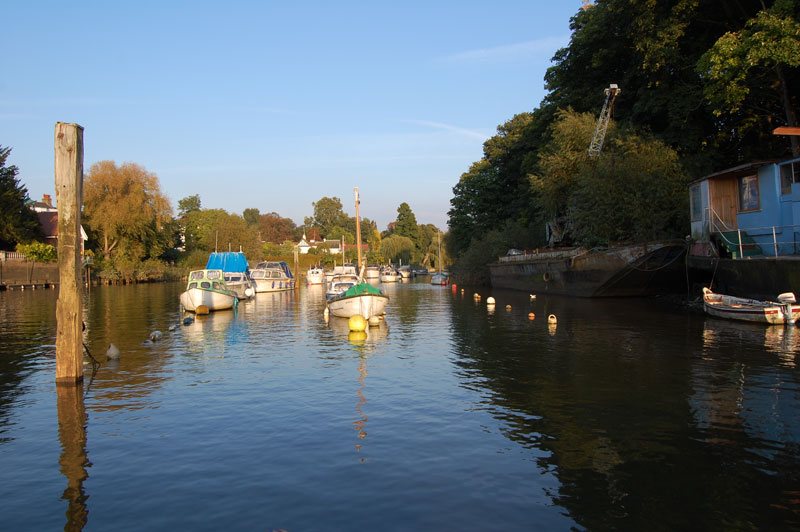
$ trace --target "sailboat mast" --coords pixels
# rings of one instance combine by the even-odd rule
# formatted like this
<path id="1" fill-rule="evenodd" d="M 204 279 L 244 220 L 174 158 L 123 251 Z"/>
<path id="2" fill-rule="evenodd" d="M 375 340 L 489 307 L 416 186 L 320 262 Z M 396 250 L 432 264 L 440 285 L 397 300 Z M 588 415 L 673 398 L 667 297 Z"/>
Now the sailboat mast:
<path id="1" fill-rule="evenodd" d="M 354 187 L 355 202 L 356 216 L 356 242 L 358 253 L 358 266 L 360 272 L 362 268 L 361 238 L 359 209 L 360 198 L 359 197 L 358 187 Z"/>

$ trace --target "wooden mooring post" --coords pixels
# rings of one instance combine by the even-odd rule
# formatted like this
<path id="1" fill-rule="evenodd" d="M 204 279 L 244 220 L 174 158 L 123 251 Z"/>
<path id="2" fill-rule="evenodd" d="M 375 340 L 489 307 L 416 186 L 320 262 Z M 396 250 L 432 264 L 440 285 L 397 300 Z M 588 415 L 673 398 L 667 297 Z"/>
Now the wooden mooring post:
<path id="1" fill-rule="evenodd" d="M 74 384 L 81 383 L 83 379 L 82 329 L 81 254 L 81 237 L 80 233 L 83 177 L 83 129 L 81 125 L 57 122 L 55 126 L 55 185 L 58 214 L 58 240 L 59 292 L 56 309 L 57 328 L 56 347 L 56 384 Z"/>

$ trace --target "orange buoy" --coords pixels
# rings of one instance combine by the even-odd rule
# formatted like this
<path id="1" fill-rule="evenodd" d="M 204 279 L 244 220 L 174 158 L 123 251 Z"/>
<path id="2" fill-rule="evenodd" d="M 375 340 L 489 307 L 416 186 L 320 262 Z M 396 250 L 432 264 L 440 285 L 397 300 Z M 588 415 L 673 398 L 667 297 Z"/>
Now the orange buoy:
<path id="1" fill-rule="evenodd" d="M 529 321 L 530 320 L 534 320 L 535 318 L 535 313 L 532 312 L 528 314 Z"/>

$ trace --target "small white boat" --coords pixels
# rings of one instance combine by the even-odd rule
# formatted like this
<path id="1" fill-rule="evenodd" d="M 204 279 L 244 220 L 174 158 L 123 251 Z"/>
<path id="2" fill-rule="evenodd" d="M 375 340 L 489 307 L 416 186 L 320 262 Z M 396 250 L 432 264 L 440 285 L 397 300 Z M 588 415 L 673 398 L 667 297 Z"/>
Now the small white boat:
<path id="1" fill-rule="evenodd" d="M 380 277 L 381 268 L 376 264 L 368 264 L 365 269 L 365 280 L 378 280 Z"/>
<path id="2" fill-rule="evenodd" d="M 353 286 L 359 283 L 359 278 L 357 275 L 343 274 L 334 277 L 328 285 L 326 292 L 326 300 L 330 299 L 341 294 Z"/>
<path id="3" fill-rule="evenodd" d="M 431 275 L 431 284 L 436 285 L 447 285 L 449 280 L 448 274 L 444 272 L 437 272 Z"/>
<path id="4" fill-rule="evenodd" d="M 326 282 L 325 273 L 321 266 L 316 265 L 309 268 L 306 276 L 307 284 L 312 285 L 324 284 Z"/>
<path id="5" fill-rule="evenodd" d="M 412 273 L 410 265 L 402 265 L 397 268 L 397 271 L 399 275 L 400 275 L 402 279 L 408 279 L 412 277 Z"/>
<path id="6" fill-rule="evenodd" d="M 330 313 L 334 316 L 348 318 L 357 315 L 363 316 L 365 320 L 369 320 L 372 316 L 379 316 L 383 314 L 389 297 L 383 294 L 379 289 L 364 281 L 354 285 L 341 294 L 335 296 L 328 300 L 328 306 Z"/>
<path id="7" fill-rule="evenodd" d="M 794 325 L 800 317 L 800 305 L 797 305 L 795 295 L 790 292 L 779 294 L 776 302 L 755 300 L 714 293 L 708 288 L 704 286 L 703 291 L 704 308 L 706 313 L 712 316 L 729 319 L 767 324 L 785 324 Z"/>
<path id="8" fill-rule="evenodd" d="M 254 269 L 250 271 L 250 276 L 256 286 L 256 293 L 271 292 L 290 290 L 295 288 L 295 280 L 288 266 L 285 262 L 259 262 Z"/>
<path id="9" fill-rule="evenodd" d="M 380 269 L 380 274 L 379 278 L 381 282 L 388 283 L 397 282 L 400 276 L 397 271 L 393 266 L 385 266 Z"/>
<path id="10" fill-rule="evenodd" d="M 441 234 L 439 231 L 438 236 L 438 253 L 437 272 L 431 275 L 431 285 L 447 285 L 449 280 L 449 275 L 441 270 Z"/>
<path id="11" fill-rule="evenodd" d="M 186 290 L 180 296 L 180 303 L 186 311 L 195 312 L 201 305 L 207 307 L 209 311 L 225 310 L 235 308 L 238 303 L 238 298 L 235 292 L 228 289 L 224 279 L 223 271 L 215 269 L 209 270 L 205 269 L 190 272 Z"/>
<path id="12" fill-rule="evenodd" d="M 334 266 L 333 271 L 326 271 L 326 282 L 330 283 L 332 279 L 336 276 L 341 275 L 358 275 L 357 269 L 355 265 L 351 263 L 347 263 L 340 266 Z"/>

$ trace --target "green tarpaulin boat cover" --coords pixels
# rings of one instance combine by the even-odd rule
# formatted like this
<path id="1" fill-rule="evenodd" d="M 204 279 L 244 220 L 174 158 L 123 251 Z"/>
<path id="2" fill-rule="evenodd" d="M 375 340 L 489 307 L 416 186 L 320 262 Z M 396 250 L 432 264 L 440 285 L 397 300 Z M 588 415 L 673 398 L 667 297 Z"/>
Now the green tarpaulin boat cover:
<path id="1" fill-rule="evenodd" d="M 380 295 L 384 294 L 377 288 L 365 282 L 351 286 L 344 294 L 344 296 L 353 296 L 367 294 Z"/>

